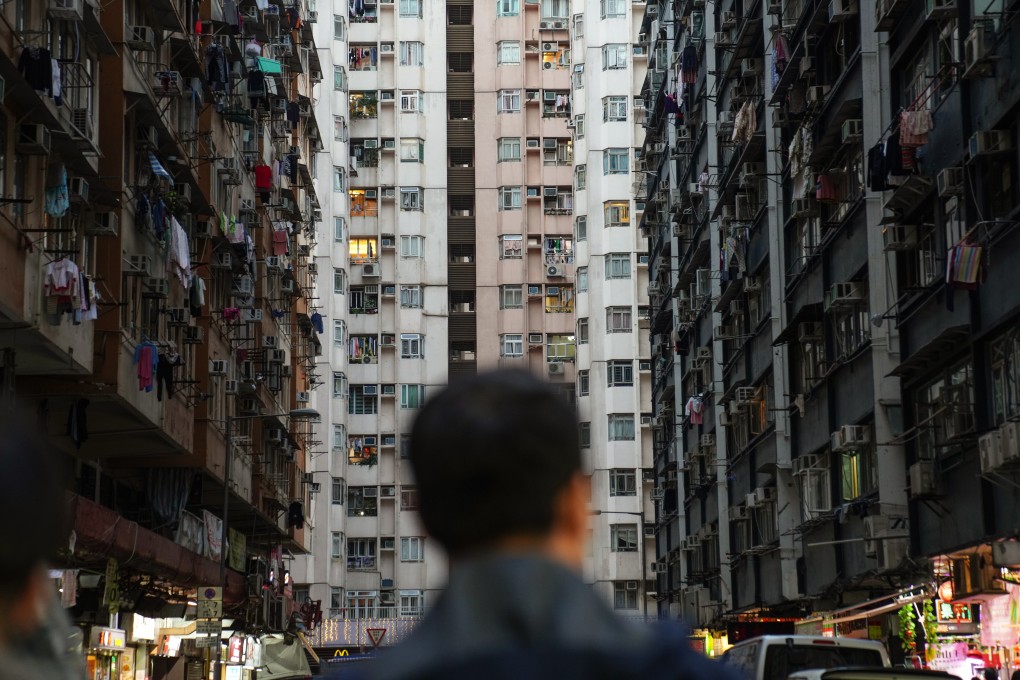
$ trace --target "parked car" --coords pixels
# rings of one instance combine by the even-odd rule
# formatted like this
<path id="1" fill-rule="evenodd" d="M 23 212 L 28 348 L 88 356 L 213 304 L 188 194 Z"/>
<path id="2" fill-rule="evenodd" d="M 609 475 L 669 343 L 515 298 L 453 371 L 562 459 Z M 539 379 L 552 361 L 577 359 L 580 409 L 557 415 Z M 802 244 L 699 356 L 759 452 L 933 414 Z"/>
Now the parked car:
<path id="1" fill-rule="evenodd" d="M 963 680 L 957 676 L 941 671 L 924 670 L 902 667 L 876 668 L 872 667 L 860 668 L 812 669 L 800 671 L 790 674 L 787 680 Z"/>
<path id="2" fill-rule="evenodd" d="M 724 662 L 743 672 L 747 680 L 786 680 L 790 675 L 809 669 L 831 669 L 841 667 L 889 667 L 890 663 L 887 651 L 881 642 L 866 640 L 799 635 L 766 635 L 739 642 L 732 646 L 723 656 Z"/>

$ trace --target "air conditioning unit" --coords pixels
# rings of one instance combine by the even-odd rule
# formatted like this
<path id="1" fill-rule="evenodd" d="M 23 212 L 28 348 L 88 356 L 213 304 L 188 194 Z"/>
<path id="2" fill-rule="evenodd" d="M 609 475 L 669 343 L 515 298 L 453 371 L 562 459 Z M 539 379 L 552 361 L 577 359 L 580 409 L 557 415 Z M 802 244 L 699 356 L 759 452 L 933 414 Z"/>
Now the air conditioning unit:
<path id="1" fill-rule="evenodd" d="M 736 388 L 735 392 L 734 401 L 738 406 L 750 406 L 755 402 L 756 388 L 747 386 Z"/>
<path id="2" fill-rule="evenodd" d="M 228 380 L 224 382 L 224 393 L 227 395 L 236 395 L 239 390 L 238 380 Z"/>
<path id="3" fill-rule="evenodd" d="M 858 11 L 857 0 L 830 0 L 828 11 L 829 22 L 840 21 L 844 21 L 857 15 Z"/>
<path id="4" fill-rule="evenodd" d="M 548 362 L 548 371 L 549 375 L 563 375 L 565 372 L 565 363 L 558 361 Z"/>
<path id="5" fill-rule="evenodd" d="M 182 78 L 180 72 L 176 71 L 156 71 L 153 75 L 152 86 L 153 92 L 158 96 L 180 97 L 183 91 L 182 84 Z"/>
<path id="6" fill-rule="evenodd" d="M 831 87 L 827 85 L 818 85 L 807 88 L 806 97 L 807 102 L 811 104 L 822 104 L 825 100 Z"/>
<path id="7" fill-rule="evenodd" d="M 625 582 L 625 589 L 629 591 L 638 591 L 638 580 L 629 580 Z"/>
<path id="8" fill-rule="evenodd" d="M 855 143 L 861 141 L 863 133 L 862 119 L 849 119 L 843 122 L 841 133 L 842 144 Z"/>
<path id="9" fill-rule="evenodd" d="M 564 277 L 566 272 L 565 271 L 565 266 L 560 264 L 547 265 L 547 277 Z"/>
<path id="10" fill-rule="evenodd" d="M 865 299 L 865 292 L 862 286 L 856 282 L 843 282 L 834 284 L 830 290 L 826 292 L 825 306 L 826 310 L 833 308 L 848 307 L 857 304 Z"/>
<path id="11" fill-rule="evenodd" d="M 845 425 L 831 434 L 830 447 L 832 451 L 837 452 L 844 451 L 868 444 L 870 441 L 870 429 L 864 425 Z"/>
<path id="12" fill-rule="evenodd" d="M 396 394 L 396 384 L 383 384 L 381 387 L 381 392 L 382 396 L 387 397 L 394 397 Z"/>
<path id="13" fill-rule="evenodd" d="M 750 515 L 749 508 L 743 504 L 739 506 L 734 506 L 729 508 L 728 513 L 729 520 L 732 522 L 739 521 L 745 521 L 749 519 Z"/>
<path id="14" fill-rule="evenodd" d="M 378 385 L 374 384 L 367 384 L 362 386 L 363 388 L 363 394 L 367 396 L 374 396 L 378 394 Z"/>
<path id="15" fill-rule="evenodd" d="M 83 19 L 83 0 L 50 0 L 48 7 L 48 15 L 52 18 L 81 22 Z"/>
<path id="16" fill-rule="evenodd" d="M 728 31 L 720 31 L 715 33 L 714 41 L 717 46 L 728 46 L 732 44 L 732 39 Z"/>
<path id="17" fill-rule="evenodd" d="M 209 363 L 209 376 L 223 376 L 227 375 L 228 368 L 228 364 L 226 360 L 211 360 Z"/>
<path id="18" fill-rule="evenodd" d="M 744 58 L 741 63 L 741 73 L 743 77 L 749 78 L 759 76 L 763 71 L 763 62 L 761 58 Z"/>
<path id="19" fill-rule="evenodd" d="M 975 132 L 971 137 L 968 144 L 968 150 L 971 158 L 987 154 L 1011 150 L 1010 132 L 1006 130 L 988 130 Z"/>
<path id="20" fill-rule="evenodd" d="M 702 434 L 699 440 L 700 446 L 706 448 L 713 448 L 715 445 L 715 434 Z"/>
<path id="21" fill-rule="evenodd" d="M 1001 430 L 993 430 L 981 436 L 978 441 L 979 456 L 981 469 L 982 474 L 987 474 L 1002 466 L 1004 462 L 1003 439 L 1003 434 Z"/>
<path id="22" fill-rule="evenodd" d="M 361 272 L 364 277 L 378 278 L 380 275 L 380 265 L 373 263 L 369 263 L 362 265 Z"/>
<path id="23" fill-rule="evenodd" d="M 991 54 L 995 41 L 994 33 L 990 28 L 990 24 L 986 22 L 976 23 L 965 39 L 965 58 L 967 70 L 977 66 L 986 60 Z"/>
<path id="24" fill-rule="evenodd" d="M 395 497 L 395 487 L 391 485 L 385 485 L 380 488 L 380 496 L 386 498 L 391 498 Z"/>
<path id="25" fill-rule="evenodd" d="M 90 221 L 86 224 L 85 233 L 91 236 L 117 236 L 119 229 L 119 217 L 118 213 L 111 211 L 97 212 Z"/>
<path id="26" fill-rule="evenodd" d="M 387 200 L 394 200 L 396 196 L 396 189 L 393 187 L 383 187 L 381 193 L 382 199 Z"/>
<path id="27" fill-rule="evenodd" d="M 960 167 L 948 167 L 939 172 L 937 176 L 937 189 L 940 197 L 958 196 L 963 194 L 964 184 L 964 170 Z"/>
<path id="28" fill-rule="evenodd" d="M 124 274 L 130 276 L 151 276 L 151 257 L 147 255 L 129 255 L 127 265 Z"/>
<path id="29" fill-rule="evenodd" d="M 297 391 L 295 398 L 297 403 L 308 403 L 310 400 L 310 391 Z"/>
<path id="30" fill-rule="evenodd" d="M 293 295 L 296 291 L 296 282 L 292 279 L 285 279 L 281 281 L 281 292 Z"/>
<path id="31" fill-rule="evenodd" d="M 266 431 L 266 440 L 271 443 L 280 444 L 284 439 L 284 430 L 280 428 L 271 428 Z"/>
<path id="32" fill-rule="evenodd" d="M 234 279 L 233 286 L 233 295 L 243 297 L 251 296 L 254 292 L 254 282 L 251 276 L 243 275 Z"/>
<path id="33" fill-rule="evenodd" d="M 85 179 L 78 177 L 74 177 L 69 179 L 68 190 L 69 198 L 72 203 L 87 203 L 89 195 L 89 187 L 88 183 Z"/>
<path id="34" fill-rule="evenodd" d="M 394 91 L 390 90 L 382 90 L 380 92 L 379 101 L 386 101 L 391 102 L 395 99 Z"/>
<path id="35" fill-rule="evenodd" d="M 385 348 L 388 347 L 395 347 L 395 334 L 382 333 L 380 341 L 380 346 Z"/>
<path id="36" fill-rule="evenodd" d="M 278 271 L 282 270 L 282 258 L 279 256 L 267 256 L 265 259 L 266 268 L 271 271 Z"/>
<path id="37" fill-rule="evenodd" d="M 379 52 L 383 54 L 390 54 L 394 52 L 394 44 L 391 42 L 384 42 L 380 44 Z"/>
<path id="38" fill-rule="evenodd" d="M 263 319 L 263 310 L 254 308 L 245 308 L 244 310 L 245 322 L 250 323 L 260 323 Z"/>
<path id="39" fill-rule="evenodd" d="M 264 349 L 274 349 L 278 348 L 279 341 L 277 336 L 273 335 L 263 335 L 261 341 L 261 347 Z"/>
<path id="40" fill-rule="evenodd" d="M 257 400 L 252 398 L 244 398 L 239 401 L 238 409 L 241 413 L 248 414 L 254 414 L 259 412 L 259 405 Z"/>
<path id="41" fill-rule="evenodd" d="M 934 461 L 918 461 L 911 465 L 908 470 L 911 496 L 917 498 L 934 495 L 936 492 L 936 483 Z"/>
<path id="42" fill-rule="evenodd" d="M 305 21 L 312 24 L 317 23 L 318 19 L 318 12 L 314 10 L 309 10 L 306 14 Z"/>
<path id="43" fill-rule="evenodd" d="M 795 218 L 804 218 L 818 215 L 818 207 L 817 203 L 814 199 L 806 198 L 794 199 L 791 203 L 791 216 Z"/>
<path id="44" fill-rule="evenodd" d="M 184 333 L 183 342 L 186 344 L 201 344 L 204 339 L 204 328 L 197 326 L 188 326 L 183 329 Z"/>
<path id="45" fill-rule="evenodd" d="M 883 227 L 883 239 L 885 251 L 895 251 L 912 250 L 917 248 L 917 229 L 916 225 L 901 224 L 888 224 Z"/>
<path id="46" fill-rule="evenodd" d="M 16 145 L 16 149 L 18 152 L 30 155 L 45 155 L 50 153 L 51 137 L 50 130 L 42 124 L 22 124 L 19 128 L 19 132 Z"/>

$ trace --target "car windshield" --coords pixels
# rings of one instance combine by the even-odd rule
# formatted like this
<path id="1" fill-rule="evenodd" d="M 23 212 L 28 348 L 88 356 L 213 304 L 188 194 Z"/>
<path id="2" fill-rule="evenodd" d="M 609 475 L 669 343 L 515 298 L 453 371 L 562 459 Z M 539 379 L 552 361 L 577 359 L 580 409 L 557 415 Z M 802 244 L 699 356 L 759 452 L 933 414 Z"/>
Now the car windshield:
<path id="1" fill-rule="evenodd" d="M 883 666 L 883 660 L 881 654 L 878 650 L 836 646 L 810 645 L 771 645 L 766 654 L 764 680 L 786 680 L 788 674 L 807 669 L 825 669 L 848 666 Z"/>

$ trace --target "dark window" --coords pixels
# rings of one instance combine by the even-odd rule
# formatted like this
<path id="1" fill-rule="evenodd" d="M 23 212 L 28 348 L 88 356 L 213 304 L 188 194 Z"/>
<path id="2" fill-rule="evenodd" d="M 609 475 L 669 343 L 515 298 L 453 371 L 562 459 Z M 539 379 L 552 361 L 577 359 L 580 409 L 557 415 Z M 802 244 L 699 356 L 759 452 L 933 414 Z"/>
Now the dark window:
<path id="1" fill-rule="evenodd" d="M 448 57 L 449 71 L 455 73 L 468 73 L 472 72 L 473 64 L 473 55 L 470 53 L 451 53 Z"/>
<path id="2" fill-rule="evenodd" d="M 469 5 L 448 6 L 448 19 L 450 25 L 472 25 L 472 11 L 473 7 Z"/>
<path id="3" fill-rule="evenodd" d="M 473 155 L 474 149 L 471 147 L 464 148 L 459 146 L 458 148 L 449 148 L 449 161 L 450 167 L 473 167 Z"/>
<path id="4" fill-rule="evenodd" d="M 473 100 L 450 100 L 448 103 L 450 120 L 473 120 Z"/>

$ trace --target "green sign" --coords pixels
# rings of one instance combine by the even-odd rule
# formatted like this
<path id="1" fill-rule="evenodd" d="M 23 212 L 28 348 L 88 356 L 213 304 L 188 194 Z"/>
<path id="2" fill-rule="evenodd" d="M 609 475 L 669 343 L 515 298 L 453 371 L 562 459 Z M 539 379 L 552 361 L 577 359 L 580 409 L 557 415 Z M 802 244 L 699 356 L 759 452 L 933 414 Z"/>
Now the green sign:
<path id="1" fill-rule="evenodd" d="M 233 529 L 228 529 L 228 550 L 227 563 L 229 567 L 235 570 L 244 572 L 246 566 L 246 536 L 243 534 Z"/>

